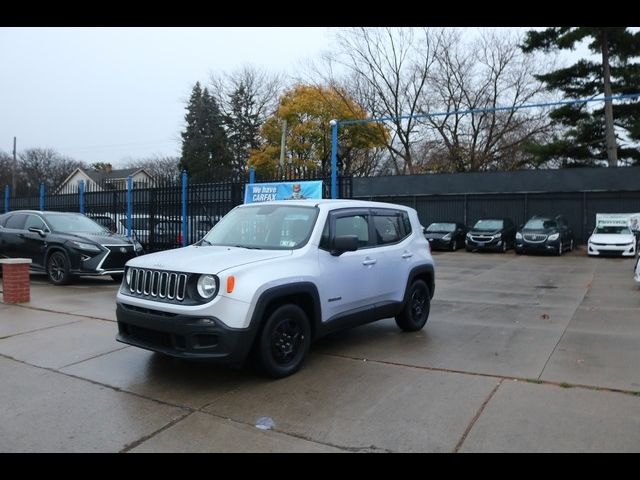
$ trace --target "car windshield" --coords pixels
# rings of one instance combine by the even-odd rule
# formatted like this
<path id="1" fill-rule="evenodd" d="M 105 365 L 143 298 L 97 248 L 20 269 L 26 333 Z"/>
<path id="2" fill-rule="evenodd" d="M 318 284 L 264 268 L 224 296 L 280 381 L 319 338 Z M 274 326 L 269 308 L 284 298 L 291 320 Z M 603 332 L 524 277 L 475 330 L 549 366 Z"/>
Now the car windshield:
<path id="1" fill-rule="evenodd" d="M 318 208 L 310 207 L 271 204 L 236 208 L 223 218 L 204 238 L 203 245 L 235 246 L 247 248 L 268 249 L 287 249 L 300 247 L 306 243 L 314 226 L 318 213 Z"/>
<path id="2" fill-rule="evenodd" d="M 595 229 L 594 234 L 632 234 L 629 228 L 625 226 L 600 226 Z"/>
<path id="3" fill-rule="evenodd" d="M 476 230 L 480 230 L 493 231 L 498 230 L 503 228 L 503 220 L 480 220 L 472 227 Z"/>
<path id="4" fill-rule="evenodd" d="M 102 226 L 94 221 L 83 215 L 77 214 L 53 214 L 46 216 L 46 219 L 53 231 L 62 232 L 102 233 L 106 231 L 105 227 Z"/>
<path id="5" fill-rule="evenodd" d="M 555 221 L 541 218 L 535 218 L 529 220 L 524 227 L 526 229 L 556 229 L 559 227 Z"/>
<path id="6" fill-rule="evenodd" d="M 436 232 L 440 233 L 445 232 L 451 232 L 455 231 L 456 227 L 456 223 L 433 223 L 428 226 L 427 231 L 428 232 Z"/>

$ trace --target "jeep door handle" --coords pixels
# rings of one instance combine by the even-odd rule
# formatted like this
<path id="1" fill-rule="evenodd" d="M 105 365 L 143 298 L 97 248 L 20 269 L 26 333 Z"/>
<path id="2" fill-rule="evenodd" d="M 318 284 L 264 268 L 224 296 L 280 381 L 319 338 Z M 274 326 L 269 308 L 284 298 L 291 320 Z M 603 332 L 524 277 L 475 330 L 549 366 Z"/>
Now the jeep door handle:
<path id="1" fill-rule="evenodd" d="M 402 254 L 402 258 L 406 259 L 407 258 L 411 258 L 413 255 L 414 254 L 409 252 L 405 252 Z"/>
<path id="2" fill-rule="evenodd" d="M 377 261 L 376 259 L 372 259 L 367 257 L 365 260 L 363 260 L 362 264 L 366 266 L 373 265 L 377 263 Z"/>

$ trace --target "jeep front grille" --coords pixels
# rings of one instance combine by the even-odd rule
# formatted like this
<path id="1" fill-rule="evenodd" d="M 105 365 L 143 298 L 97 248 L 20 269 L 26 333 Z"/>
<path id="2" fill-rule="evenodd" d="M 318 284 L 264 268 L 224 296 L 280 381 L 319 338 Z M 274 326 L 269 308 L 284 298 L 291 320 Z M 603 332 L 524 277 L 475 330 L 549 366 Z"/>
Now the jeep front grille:
<path id="1" fill-rule="evenodd" d="M 178 302 L 182 302 L 185 298 L 188 278 L 187 274 L 173 272 L 143 269 L 139 268 L 131 268 L 130 282 L 126 288 L 130 294 L 150 299 L 158 299 L 163 301 Z"/>

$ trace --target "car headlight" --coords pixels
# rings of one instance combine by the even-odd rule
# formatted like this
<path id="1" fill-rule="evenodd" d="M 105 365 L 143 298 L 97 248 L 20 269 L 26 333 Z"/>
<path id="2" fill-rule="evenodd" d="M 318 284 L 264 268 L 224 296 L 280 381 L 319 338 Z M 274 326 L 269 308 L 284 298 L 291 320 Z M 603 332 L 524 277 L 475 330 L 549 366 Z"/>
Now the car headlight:
<path id="1" fill-rule="evenodd" d="M 132 277 L 132 269 L 130 268 L 126 268 L 125 279 L 127 286 L 130 286 Z"/>
<path id="2" fill-rule="evenodd" d="M 548 240 L 549 240 L 553 241 L 558 239 L 560 235 L 559 233 L 556 233 L 549 235 Z"/>
<path id="3" fill-rule="evenodd" d="M 493 239 L 501 239 L 502 235 L 503 234 L 500 233 L 493 235 Z"/>
<path id="4" fill-rule="evenodd" d="M 200 276 L 197 282 L 197 289 L 198 293 L 201 297 L 205 299 L 209 299 L 215 296 L 218 290 L 218 280 L 216 276 L 212 275 L 205 274 Z"/>
<path id="5" fill-rule="evenodd" d="M 515 236 L 516 240 L 522 240 L 523 237 L 521 232 L 517 232 Z"/>
<path id="6" fill-rule="evenodd" d="M 445 235 L 441 238 L 444 240 L 450 240 L 451 238 L 451 233 L 449 233 Z"/>
<path id="7" fill-rule="evenodd" d="M 93 244 L 75 241 L 70 242 L 77 248 L 83 250 L 95 252 L 100 252 L 101 250 L 100 248 Z"/>
<path id="8" fill-rule="evenodd" d="M 467 236 L 465 237 L 470 239 L 471 238 L 471 234 L 469 233 L 468 233 L 465 235 Z"/>

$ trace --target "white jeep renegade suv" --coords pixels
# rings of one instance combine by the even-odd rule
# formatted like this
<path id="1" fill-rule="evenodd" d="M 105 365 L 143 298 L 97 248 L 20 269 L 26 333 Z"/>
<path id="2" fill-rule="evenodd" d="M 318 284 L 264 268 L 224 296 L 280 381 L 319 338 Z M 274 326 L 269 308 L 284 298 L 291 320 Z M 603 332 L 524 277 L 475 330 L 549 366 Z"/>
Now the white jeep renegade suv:
<path id="1" fill-rule="evenodd" d="M 289 200 L 238 206 L 229 213 L 198 243 L 188 247 L 141 256 L 127 262 L 124 279 L 117 297 L 118 341 L 186 359 L 211 359 L 241 364 L 252 351 L 267 373 L 275 377 L 287 376 L 298 370 L 308 351 L 311 341 L 331 332 L 393 316 L 402 331 L 421 330 L 427 321 L 434 290 L 434 267 L 429 247 L 414 209 L 394 204 L 348 200 Z"/>

